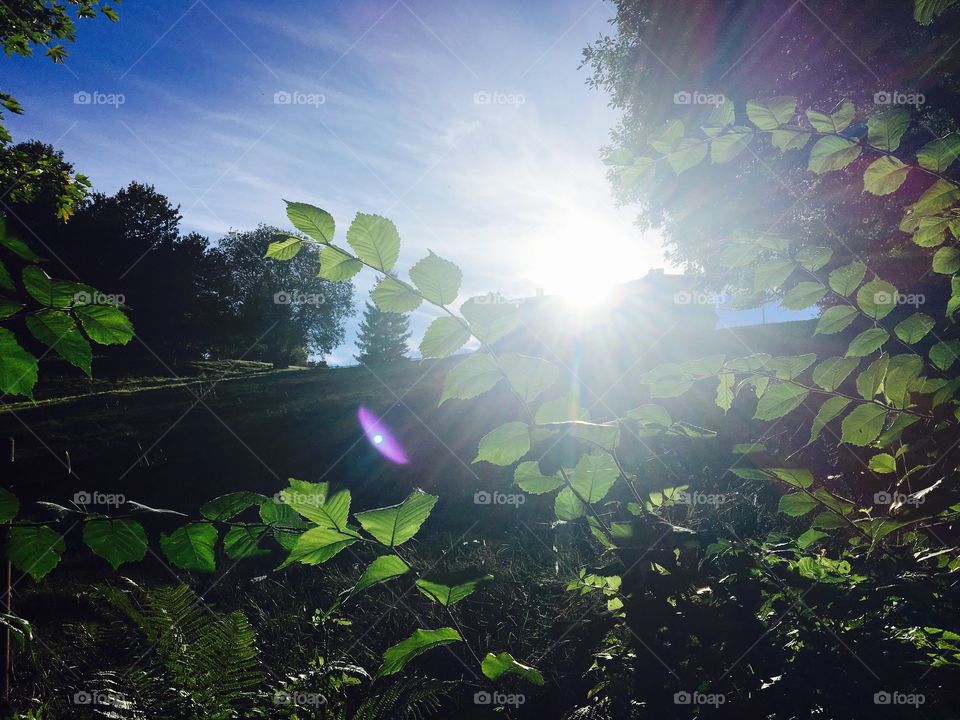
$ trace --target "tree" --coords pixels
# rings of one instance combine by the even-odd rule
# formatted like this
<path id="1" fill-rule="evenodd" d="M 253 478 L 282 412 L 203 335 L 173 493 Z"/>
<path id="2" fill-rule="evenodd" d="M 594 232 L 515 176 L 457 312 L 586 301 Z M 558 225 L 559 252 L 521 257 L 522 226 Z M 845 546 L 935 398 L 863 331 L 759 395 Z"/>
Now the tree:
<path id="1" fill-rule="evenodd" d="M 222 288 L 220 302 L 226 315 L 222 327 L 226 334 L 220 352 L 226 357 L 242 357 L 270 362 L 280 369 L 296 361 L 305 361 L 309 355 L 321 355 L 329 352 L 343 340 L 345 319 L 352 313 L 352 284 L 331 283 L 317 277 L 318 259 L 316 250 L 306 248 L 288 263 L 277 263 L 264 259 L 263 253 L 279 229 L 262 225 L 253 231 L 231 232 L 221 240 L 210 254 L 212 276 Z"/>
<path id="2" fill-rule="evenodd" d="M 364 317 L 361 323 L 357 346 L 360 352 L 354 358 L 362 364 L 376 364 L 395 361 L 405 358 L 408 350 L 406 343 L 410 336 L 408 315 L 401 313 L 383 312 L 373 302 L 367 301 L 364 311 Z"/>

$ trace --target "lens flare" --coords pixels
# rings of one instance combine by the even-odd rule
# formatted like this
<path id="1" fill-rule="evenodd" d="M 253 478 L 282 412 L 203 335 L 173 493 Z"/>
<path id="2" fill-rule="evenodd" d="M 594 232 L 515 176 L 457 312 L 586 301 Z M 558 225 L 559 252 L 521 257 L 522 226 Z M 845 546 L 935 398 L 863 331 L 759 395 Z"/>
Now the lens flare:
<path id="1" fill-rule="evenodd" d="M 398 441 L 374 414 L 362 405 L 358 411 L 358 419 L 366 436 L 371 442 L 374 448 L 390 461 L 399 464 L 407 464 L 409 459 Z"/>

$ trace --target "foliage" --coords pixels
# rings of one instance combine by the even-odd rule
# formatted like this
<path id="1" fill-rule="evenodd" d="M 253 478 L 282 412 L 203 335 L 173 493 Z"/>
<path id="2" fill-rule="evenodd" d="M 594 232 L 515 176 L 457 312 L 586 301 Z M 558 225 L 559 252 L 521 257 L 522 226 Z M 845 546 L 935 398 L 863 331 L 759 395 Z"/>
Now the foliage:
<path id="1" fill-rule="evenodd" d="M 408 351 L 406 343 L 410 336 L 409 327 L 409 318 L 406 314 L 381 311 L 375 303 L 367 302 L 364 309 L 363 319 L 360 324 L 357 345 L 359 352 L 355 357 L 359 363 L 368 365 L 395 361 L 405 358 Z"/>

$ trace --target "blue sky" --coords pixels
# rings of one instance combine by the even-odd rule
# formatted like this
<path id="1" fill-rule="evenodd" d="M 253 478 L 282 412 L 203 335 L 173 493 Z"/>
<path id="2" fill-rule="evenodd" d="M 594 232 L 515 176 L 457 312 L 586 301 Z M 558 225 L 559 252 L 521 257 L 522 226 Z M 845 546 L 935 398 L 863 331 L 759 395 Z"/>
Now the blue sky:
<path id="1" fill-rule="evenodd" d="M 65 68 L 40 58 L 8 60 L 4 87 L 23 103 L 26 115 L 9 119 L 16 140 L 35 138 L 57 145 L 100 191 L 112 193 L 132 180 L 150 182 L 182 208 L 184 231 L 198 230 L 215 240 L 230 228 L 248 229 L 261 222 L 286 225 L 282 198 L 311 202 L 333 213 L 341 240 L 356 211 L 380 213 L 396 222 L 404 242 L 399 269 L 404 272 L 429 249 L 460 264 L 465 274 L 462 298 L 493 290 L 515 298 L 544 292 L 583 295 L 645 274 L 649 268 L 664 266 L 659 236 L 636 229 L 633 208 L 616 208 L 598 155 L 616 118 L 604 94 L 586 88 L 587 71 L 578 68 L 583 47 L 609 29 L 610 3 L 579 1 L 450 3 L 410 0 L 251 3 L 222 0 L 186 0 L 182 2 L 123 3 L 120 23 L 83 22 Z M 329 357 L 335 364 L 351 361 L 357 320 L 349 324 L 347 341 Z M 355 283 L 360 308 L 374 278 L 363 273 Z M 431 316 L 422 310 L 412 318 L 416 341 Z"/>

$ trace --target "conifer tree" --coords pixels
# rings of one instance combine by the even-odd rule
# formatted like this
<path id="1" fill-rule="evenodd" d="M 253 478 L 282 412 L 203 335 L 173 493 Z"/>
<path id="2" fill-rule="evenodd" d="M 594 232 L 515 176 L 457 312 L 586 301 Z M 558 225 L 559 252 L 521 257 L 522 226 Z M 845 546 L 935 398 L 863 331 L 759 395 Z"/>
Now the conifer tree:
<path id="1" fill-rule="evenodd" d="M 361 323 L 357 346 L 360 353 L 354 356 L 361 364 L 377 364 L 404 359 L 408 350 L 406 342 L 410 336 L 409 327 L 409 316 L 401 313 L 383 312 L 372 302 L 368 301 L 365 306 L 363 319 Z"/>

